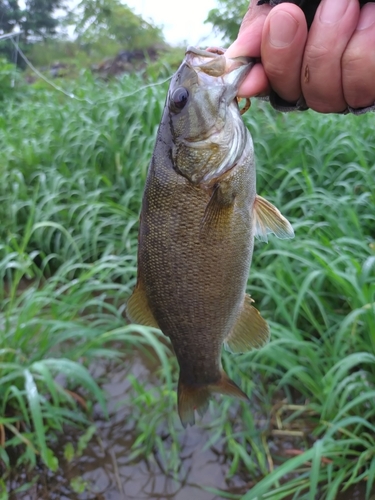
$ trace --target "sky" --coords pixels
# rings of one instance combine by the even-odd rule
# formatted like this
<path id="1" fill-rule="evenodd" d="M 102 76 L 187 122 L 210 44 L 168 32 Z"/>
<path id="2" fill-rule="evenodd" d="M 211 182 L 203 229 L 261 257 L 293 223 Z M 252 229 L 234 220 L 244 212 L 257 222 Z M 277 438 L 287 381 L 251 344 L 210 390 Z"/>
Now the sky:
<path id="1" fill-rule="evenodd" d="M 204 23 L 209 11 L 217 6 L 216 0 L 123 0 L 136 14 L 140 14 L 146 20 L 152 19 L 155 24 L 162 27 L 165 38 L 167 42 L 173 45 L 181 44 L 190 45 L 214 45 L 219 46 L 222 44 L 220 36 L 215 36 L 213 33 L 212 25 Z"/>
<path id="2" fill-rule="evenodd" d="M 212 25 L 204 23 L 209 11 L 217 6 L 217 0 L 123 0 L 123 3 L 129 6 L 135 13 L 140 15 L 146 20 L 152 20 L 155 24 L 163 29 L 163 34 L 168 44 L 175 45 L 191 45 L 200 46 L 204 48 L 208 46 L 223 46 L 221 36 L 214 34 Z M 79 0 L 68 0 L 68 4 L 73 5 L 77 4 Z M 18 0 L 22 8 L 25 4 L 25 0 Z"/>

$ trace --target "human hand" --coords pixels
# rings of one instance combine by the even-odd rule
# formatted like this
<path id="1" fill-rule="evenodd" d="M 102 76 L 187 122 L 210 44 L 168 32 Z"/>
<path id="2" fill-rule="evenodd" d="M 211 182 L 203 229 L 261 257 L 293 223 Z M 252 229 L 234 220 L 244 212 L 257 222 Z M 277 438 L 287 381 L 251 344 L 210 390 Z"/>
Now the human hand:
<path id="1" fill-rule="evenodd" d="M 355 108 L 370 106 L 375 102 L 375 2 L 367 3 L 360 9 L 359 0 L 322 0 L 317 10 L 309 32 L 308 32 L 304 13 L 295 4 L 283 3 L 273 8 L 267 5 L 257 6 L 257 0 L 252 0 L 244 19 L 237 40 L 225 51 L 228 57 L 245 56 L 261 57 L 262 64 L 256 64 L 240 88 L 239 96 L 268 95 L 271 88 L 284 100 L 294 103 L 303 95 L 308 107 L 323 113 L 344 111 L 348 106 Z"/>

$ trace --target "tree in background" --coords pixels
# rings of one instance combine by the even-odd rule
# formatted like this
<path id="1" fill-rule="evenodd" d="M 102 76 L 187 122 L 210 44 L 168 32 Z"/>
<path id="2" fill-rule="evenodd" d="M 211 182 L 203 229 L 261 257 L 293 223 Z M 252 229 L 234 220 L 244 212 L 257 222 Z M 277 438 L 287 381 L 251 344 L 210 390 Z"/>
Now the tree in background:
<path id="1" fill-rule="evenodd" d="M 217 0 L 218 7 L 210 10 L 207 18 L 205 22 L 207 23 L 211 23 L 218 32 L 223 35 L 225 41 L 229 43 L 233 41 L 237 36 L 241 22 L 248 8 L 249 0 L 240 0 L 236 1 L 230 0 Z"/>
<path id="2" fill-rule="evenodd" d="M 21 17 L 22 17 L 22 13 L 17 0 L 4 0 L 0 2 L 0 34 L 6 34 L 12 32 L 17 25 L 18 27 Z"/>
<path id="3" fill-rule="evenodd" d="M 144 49 L 160 44 L 164 41 L 161 29 L 137 15 L 126 5 L 117 0 L 82 0 L 74 10 L 70 19 L 70 23 L 75 25 L 75 32 L 78 36 L 79 42 L 88 47 L 100 46 L 104 44 L 117 44 L 118 48 L 123 50 Z"/>
<path id="4" fill-rule="evenodd" d="M 26 7 L 21 24 L 21 28 L 24 32 L 26 37 L 30 35 L 39 38 L 44 38 L 56 34 L 56 31 L 60 23 L 59 19 L 53 16 L 56 10 L 63 7 L 63 0 L 26 0 Z"/>
<path id="5" fill-rule="evenodd" d="M 54 16 L 56 10 L 64 7 L 64 0 L 25 0 L 23 9 L 17 0 L 0 0 L 0 35 L 11 33 L 17 29 L 20 31 L 20 44 L 25 51 L 27 44 L 37 42 L 56 35 L 60 20 Z M 0 57 L 4 57 L 9 61 L 14 61 L 15 55 L 13 44 L 9 40 L 0 43 Z M 24 63 L 19 57 L 17 63 L 24 68 Z"/>
<path id="6" fill-rule="evenodd" d="M 115 55 L 120 51 L 144 50 L 151 48 L 155 49 L 164 44 L 164 40 L 161 28 L 137 15 L 124 3 L 119 0 L 82 0 L 73 8 L 70 0 L 25 0 L 24 8 L 20 8 L 19 0 L 0 0 L 0 34 L 9 33 L 17 29 L 23 31 L 20 40 L 20 45 L 31 61 L 40 66 L 48 65 L 55 61 L 62 61 L 69 64 L 73 61 L 79 65 L 88 66 L 94 62 L 98 62 L 106 57 Z M 10 61 L 15 62 L 15 54 L 13 44 L 9 41 L 0 42 L 0 55 L 4 56 Z M 22 59 L 18 57 L 18 64 L 24 66 Z"/>
<path id="7" fill-rule="evenodd" d="M 43 39 L 48 36 L 54 35 L 59 24 L 59 19 L 53 16 L 56 10 L 63 7 L 63 0 L 25 0 L 25 7 L 21 9 L 17 0 L 4 0 L 0 2 L 0 34 L 10 33 L 17 28 L 23 32 L 22 37 L 25 42 L 30 38 L 39 39 Z"/>

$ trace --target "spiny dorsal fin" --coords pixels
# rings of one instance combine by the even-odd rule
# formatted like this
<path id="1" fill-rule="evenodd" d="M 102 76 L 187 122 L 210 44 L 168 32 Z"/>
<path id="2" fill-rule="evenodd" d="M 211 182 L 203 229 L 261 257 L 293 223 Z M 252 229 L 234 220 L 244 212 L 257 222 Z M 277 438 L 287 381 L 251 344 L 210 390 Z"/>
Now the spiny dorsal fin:
<path id="1" fill-rule="evenodd" d="M 269 327 L 266 321 L 262 317 L 257 309 L 251 305 L 253 301 L 246 293 L 240 314 L 232 330 L 224 342 L 224 347 L 231 352 L 236 353 L 246 352 L 253 349 L 257 349 L 262 347 L 269 341 L 270 335 Z"/>
<path id="2" fill-rule="evenodd" d="M 138 279 L 136 286 L 127 304 L 126 309 L 126 313 L 129 320 L 133 323 L 140 324 L 146 326 L 150 326 L 156 328 L 160 328 L 152 313 L 149 307 L 146 295 L 142 281 Z"/>
<path id="3" fill-rule="evenodd" d="M 268 241 L 267 234 L 270 233 L 274 233 L 278 238 L 285 239 L 294 237 L 294 232 L 292 227 L 288 220 L 283 216 L 277 208 L 261 196 L 257 195 L 253 207 L 253 218 L 254 236 L 260 240 L 266 242 Z"/>

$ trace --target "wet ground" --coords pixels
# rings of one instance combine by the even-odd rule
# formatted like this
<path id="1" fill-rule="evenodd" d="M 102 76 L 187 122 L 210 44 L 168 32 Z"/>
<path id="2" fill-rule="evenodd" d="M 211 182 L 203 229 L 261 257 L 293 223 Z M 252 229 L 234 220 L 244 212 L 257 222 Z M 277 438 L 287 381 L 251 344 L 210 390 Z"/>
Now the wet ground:
<path id="1" fill-rule="evenodd" d="M 208 488 L 218 489 L 232 494 L 232 498 L 239 498 L 253 486 L 239 475 L 226 479 L 230 466 L 222 449 L 217 445 L 205 449 L 204 444 L 208 442 L 212 432 L 197 426 L 191 428 L 182 435 L 180 459 L 183 467 L 174 475 L 163 470 L 163 460 L 158 460 L 157 454 L 151 454 L 151 458 L 135 461 L 130 456 L 131 447 L 136 437 L 133 431 L 134 421 L 130 418 L 129 409 L 124 403 L 131 388 L 128 375 L 130 372 L 140 381 L 149 379 L 155 368 L 137 356 L 132 362 L 127 361 L 126 367 L 116 366 L 100 366 L 96 368 L 95 375 L 98 380 L 102 375 L 110 373 L 109 380 L 103 385 L 109 400 L 110 420 L 95 418 L 95 424 L 98 430 L 87 446 L 82 456 L 69 462 L 63 457 L 67 442 L 77 444 L 78 436 L 68 431 L 60 443 L 55 444 L 61 467 L 57 473 L 51 474 L 42 469 L 32 476 L 15 474 L 15 480 L 10 486 L 10 490 L 30 481 L 35 481 L 33 485 L 27 487 L 25 491 L 10 495 L 10 500 L 180 500 L 216 500 L 224 497 L 211 492 Z M 366 484 L 361 484 L 339 495 L 336 500 L 364 500 Z M 284 440 L 284 451 L 293 451 L 292 442 Z M 276 438 L 274 444 L 278 447 Z M 375 500 L 375 496 L 369 500 Z"/>
<path id="2" fill-rule="evenodd" d="M 214 447 L 203 450 L 204 445 L 211 436 L 210 432 L 196 426 L 184 433 L 181 448 L 182 467 L 174 476 L 163 469 L 162 461 L 155 455 L 149 460 L 142 460 L 137 463 L 129 459 L 130 450 L 135 438 L 132 432 L 132 422 L 128 426 L 129 408 L 122 404 L 131 386 L 126 375 L 130 372 L 139 380 L 149 378 L 152 367 L 146 365 L 144 360 L 137 359 L 123 368 L 117 367 L 104 387 L 109 399 L 110 420 L 94 420 L 98 430 L 81 457 L 68 464 L 64 457 L 63 451 L 68 441 L 76 444 L 78 437 L 73 434 L 65 436 L 63 442 L 56 449 L 61 467 L 57 474 L 47 474 L 42 469 L 36 482 L 24 492 L 10 495 L 12 500 L 147 500 L 161 499 L 166 500 L 214 500 L 222 498 L 205 489 L 209 487 L 235 493 L 244 493 L 248 488 L 246 482 L 239 477 L 233 477 L 229 483 L 226 479 L 230 464 L 226 463 L 220 449 Z M 9 489 L 19 487 L 23 481 L 30 481 L 30 477 L 19 478 L 19 474 Z M 98 379 L 108 367 L 98 367 L 95 375 Z M 85 488 L 83 493 L 76 492 L 80 487 Z"/>
<path id="3" fill-rule="evenodd" d="M 365 500 L 366 496 L 366 482 L 362 482 L 347 490 L 347 491 L 340 493 L 336 500 Z M 369 500 L 375 500 L 375 492 L 370 496 Z"/>

